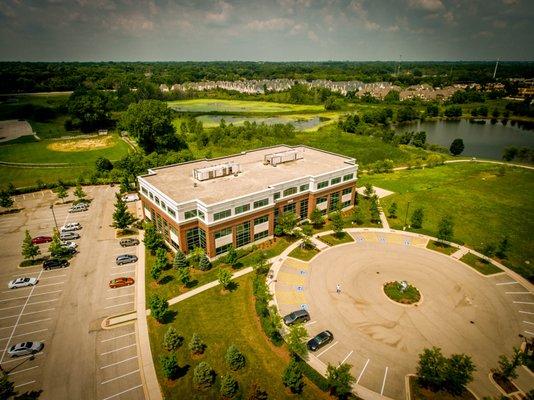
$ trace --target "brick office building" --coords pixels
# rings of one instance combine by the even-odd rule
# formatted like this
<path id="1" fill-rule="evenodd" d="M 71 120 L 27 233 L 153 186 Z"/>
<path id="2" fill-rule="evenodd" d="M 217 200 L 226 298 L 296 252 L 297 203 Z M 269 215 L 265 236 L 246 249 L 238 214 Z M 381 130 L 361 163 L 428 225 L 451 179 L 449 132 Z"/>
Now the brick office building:
<path id="1" fill-rule="evenodd" d="M 231 245 L 238 248 L 273 236 L 276 218 L 280 213 L 293 212 L 301 219 L 307 219 L 316 206 L 325 213 L 337 208 L 340 203 L 343 210 L 353 206 L 358 166 L 354 159 L 304 146 L 285 146 L 284 145 L 245 152 L 236 155 L 215 159 L 183 163 L 150 169 L 148 174 L 138 177 L 144 216 L 155 223 L 169 245 L 186 253 L 197 247 L 203 247 L 210 258 L 226 252 Z"/>

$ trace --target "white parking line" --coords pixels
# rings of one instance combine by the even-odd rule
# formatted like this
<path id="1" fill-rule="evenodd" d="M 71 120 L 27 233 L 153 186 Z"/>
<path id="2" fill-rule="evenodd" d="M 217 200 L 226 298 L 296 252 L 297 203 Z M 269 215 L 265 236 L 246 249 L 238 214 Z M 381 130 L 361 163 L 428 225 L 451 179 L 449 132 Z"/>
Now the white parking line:
<path id="1" fill-rule="evenodd" d="M 5 329 L 12 328 L 17 326 L 21 326 L 31 324 L 45 321 L 53 319 L 51 318 L 47 318 L 45 319 L 44 319 L 28 322 L 20 324 L 16 324 L 11 326 L 5 327 L 0 327 L 0 329 Z"/>
<path id="2" fill-rule="evenodd" d="M 105 309 L 107 309 L 121 306 L 135 303 L 133 301 L 131 302 L 122 303 L 118 304 L 105 307 Z"/>
<path id="3" fill-rule="evenodd" d="M 132 333 L 129 333 L 114 337 L 103 340 L 101 340 L 101 344 L 102 343 L 110 341 L 124 337 L 130 336 L 135 334 L 135 332 L 130 332 Z"/>
<path id="4" fill-rule="evenodd" d="M 318 321 L 313 321 L 306 323 L 305 326 L 309 326 L 314 324 Z"/>
<path id="5" fill-rule="evenodd" d="M 137 355 L 132 357 L 131 357 L 124 360 L 113 363 L 102 367 L 99 368 L 102 369 L 103 369 L 120 364 L 134 359 L 137 359 Z"/>
<path id="6" fill-rule="evenodd" d="M 332 348 L 339 343 L 338 342 L 337 340 L 335 343 L 334 343 L 330 346 L 317 355 L 317 357 L 321 356 L 322 355 L 326 352 Z"/>
<path id="7" fill-rule="evenodd" d="M 524 323 L 534 325 L 534 322 L 525 321 L 521 321 Z"/>
<path id="8" fill-rule="evenodd" d="M 18 305 L 9 307 L 1 308 L 0 307 L 0 311 L 2 311 L 10 309 L 22 307 L 22 304 Z"/>
<path id="9" fill-rule="evenodd" d="M 363 375 L 370 360 L 371 359 L 367 359 L 367 360 L 364 366 L 357 379 L 356 383 L 358 384 Z"/>
<path id="10" fill-rule="evenodd" d="M 3 361 L 3 364 L 6 364 L 16 362 L 22 359 L 30 358 L 32 357 L 39 356 L 44 354 L 43 352 L 39 352 L 39 353 L 23 356 L 16 357 L 12 359 L 7 361 Z"/>
<path id="11" fill-rule="evenodd" d="M 139 372 L 139 369 L 137 369 L 133 371 L 122 375 L 105 381 L 101 382 L 101 385 L 103 385 L 114 381 L 122 378 L 136 373 Z"/>
<path id="12" fill-rule="evenodd" d="M 105 398 L 101 400 L 108 400 L 121 395 L 128 392 L 139 388 L 142 387 L 142 384 L 141 384 L 125 390 L 116 394 L 113 395 Z"/>
<path id="13" fill-rule="evenodd" d="M 112 276 L 124 275 L 134 273 L 135 271 L 136 270 L 132 270 L 130 271 L 124 271 L 116 273 L 110 274 Z"/>
<path id="14" fill-rule="evenodd" d="M 57 285 L 65 283 L 66 282 L 56 282 L 58 283 L 53 283 L 42 285 L 30 286 L 22 288 L 17 289 L 17 291 L 21 291 L 25 289 L 29 289 L 35 287 L 38 289 L 41 288 L 49 286 Z M 3 293 L 13 293 L 13 288 L 12 290 L 4 291 L 0 292 Z"/>
<path id="15" fill-rule="evenodd" d="M 33 367 L 28 368 L 18 371 L 13 372 L 9 372 L 9 375 L 13 375 L 25 372 L 29 370 L 33 370 L 33 369 L 41 367 L 38 365 Z"/>
<path id="16" fill-rule="evenodd" d="M 519 313 L 527 314 L 532 315 L 534 315 L 534 312 L 532 312 L 520 310 Z"/>
<path id="17" fill-rule="evenodd" d="M 31 384 L 37 382 L 34 380 L 32 381 L 30 381 L 22 384 L 16 385 L 15 384 L 14 388 L 17 388 Z"/>
<path id="18" fill-rule="evenodd" d="M 519 292 L 505 292 L 505 294 L 513 295 L 522 294 L 533 294 L 530 292 L 526 291 L 523 291 Z"/>
<path id="19" fill-rule="evenodd" d="M 380 394 L 383 395 L 383 393 L 386 381 L 388 371 L 388 367 L 386 367 L 384 376 L 381 390 Z"/>
<path id="20" fill-rule="evenodd" d="M 17 334 L 18 335 L 13 335 L 13 338 L 27 335 L 36 333 L 43 332 L 48 330 L 48 328 L 43 328 L 45 329 L 42 329 L 25 333 Z M 0 341 L 2 340 L 6 340 L 9 338 L 7 337 L 3 337 L 5 338 L 1 338 Z"/>
<path id="21" fill-rule="evenodd" d="M 508 282 L 498 283 L 495 285 L 509 285 L 518 284 L 518 282 L 516 281 L 510 281 Z"/>
<path id="22" fill-rule="evenodd" d="M 519 304 L 525 304 L 534 305 L 534 302 L 525 302 L 515 301 L 512 303 Z"/>
<path id="23" fill-rule="evenodd" d="M 33 294 L 31 292 L 29 296 L 24 296 L 16 298 L 5 299 L 1 299 L 0 302 L 6 302 L 14 300 L 27 299 Z M 34 297 L 39 296 L 56 293 L 62 292 L 62 290 L 59 290 L 55 291 L 48 292 L 42 293 L 40 293 L 33 295 Z M 35 286 L 34 287 L 35 289 Z"/>
<path id="24" fill-rule="evenodd" d="M 111 297 L 107 297 L 106 300 L 110 300 L 122 297 L 132 296 L 135 294 L 133 293 L 128 293 L 130 294 L 125 294 Z"/>
<path id="25" fill-rule="evenodd" d="M 56 308 L 51 308 L 47 309 L 31 312 L 20 314 L 23 315 L 29 315 L 43 312 L 48 311 L 54 310 Z M 4 317 L 0 317 L 0 319 L 4 319 L 13 318 L 17 316 L 18 316 L 18 314 L 16 315 Z"/>
<path id="26" fill-rule="evenodd" d="M 39 304 L 47 303 L 55 301 L 58 301 L 59 299 L 60 298 L 56 298 L 54 299 L 47 300 L 43 301 L 41 301 L 29 303 L 28 302 L 28 306 Z"/>
<path id="27" fill-rule="evenodd" d="M 63 274 L 54 276 L 46 277 L 42 277 L 41 280 L 52 279 L 61 277 L 65 277 L 68 275 L 66 274 Z"/>
<path id="28" fill-rule="evenodd" d="M 136 346 L 135 342 L 134 344 L 133 344 L 119 348 L 109 351 L 99 354 L 102 356 L 106 355 L 123 350 L 129 348 Z"/>
<path id="29" fill-rule="evenodd" d="M 340 364 L 340 365 L 344 364 L 347 359 L 352 355 L 353 351 L 352 349 L 350 352 L 343 360 Z"/>

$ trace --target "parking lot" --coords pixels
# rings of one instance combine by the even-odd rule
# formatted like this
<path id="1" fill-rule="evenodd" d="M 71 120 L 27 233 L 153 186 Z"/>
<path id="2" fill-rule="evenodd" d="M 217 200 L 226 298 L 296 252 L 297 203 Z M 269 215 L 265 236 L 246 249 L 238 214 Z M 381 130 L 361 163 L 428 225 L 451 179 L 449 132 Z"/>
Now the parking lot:
<path id="1" fill-rule="evenodd" d="M 0 364 L 8 373 L 18 391 L 42 390 L 41 399 L 144 399 L 137 355 L 135 323 L 104 331 L 101 326 L 103 318 L 134 310 L 134 285 L 118 289 L 109 289 L 108 280 L 123 276 L 135 278 L 135 264 L 115 266 L 115 257 L 120 254 L 137 254 L 138 246 L 123 249 L 115 235 L 115 230 L 111 228 L 115 189 L 108 186 L 84 188 L 92 202 L 87 212 L 68 214 L 69 204 L 55 204 L 54 211 L 58 226 L 75 221 L 81 224 L 80 239 L 76 240 L 79 253 L 73 257 L 68 268 L 45 271 L 40 266 L 19 268 L 21 247 L 25 229 L 34 237 L 40 235 L 51 236 L 55 224 L 50 205 L 58 202 L 55 194 L 47 191 L 16 197 L 15 207 L 24 208 L 22 212 L 0 216 L 0 259 L 2 267 L 0 275 Z M 44 349 L 33 357 L 26 356 L 10 359 L 6 348 L 23 341 L 44 341 Z M 35 277 L 39 279 L 37 286 L 9 290 L 6 283 L 20 276 Z M 40 245 L 42 253 L 46 255 L 49 243 Z"/>

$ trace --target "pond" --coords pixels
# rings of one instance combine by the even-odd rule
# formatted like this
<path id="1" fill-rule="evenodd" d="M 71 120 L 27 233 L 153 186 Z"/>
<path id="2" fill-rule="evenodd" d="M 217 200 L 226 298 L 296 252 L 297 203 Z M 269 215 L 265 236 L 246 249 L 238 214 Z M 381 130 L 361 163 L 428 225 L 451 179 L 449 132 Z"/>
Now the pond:
<path id="1" fill-rule="evenodd" d="M 318 116 L 310 118 L 302 118 L 294 119 L 296 118 L 272 117 L 254 117 L 232 116 L 227 115 L 223 116 L 217 115 L 203 115 L 196 118 L 203 123 L 205 127 L 219 126 L 221 119 L 225 120 L 226 124 L 243 125 L 247 121 L 251 123 L 255 122 L 259 124 L 263 123 L 267 125 L 282 124 L 292 124 L 298 130 L 314 129 L 324 122 L 329 120 L 329 118 L 321 117 Z"/>
<path id="2" fill-rule="evenodd" d="M 505 126 L 500 122 L 492 123 L 488 120 L 484 120 L 471 122 L 463 119 L 457 121 L 419 122 L 416 124 L 405 125 L 397 128 L 397 131 L 403 132 L 408 131 L 425 131 L 427 135 L 427 142 L 443 146 L 448 149 L 452 141 L 456 138 L 462 138 L 464 142 L 465 148 L 462 155 L 501 160 L 503 151 L 507 146 L 523 147 L 534 148 L 534 132 L 524 129 L 516 124 L 512 125 L 509 120 Z"/>

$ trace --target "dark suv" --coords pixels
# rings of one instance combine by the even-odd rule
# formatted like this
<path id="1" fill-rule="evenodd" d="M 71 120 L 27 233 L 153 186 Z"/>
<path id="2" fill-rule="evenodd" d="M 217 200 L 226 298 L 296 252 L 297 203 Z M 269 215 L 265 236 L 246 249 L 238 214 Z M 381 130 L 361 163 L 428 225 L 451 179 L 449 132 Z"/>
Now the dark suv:
<path id="1" fill-rule="evenodd" d="M 51 259 L 45 260 L 43 263 L 43 269 L 47 270 L 59 268 L 64 268 L 68 266 L 69 264 L 68 260 L 53 258 Z"/>
<path id="2" fill-rule="evenodd" d="M 298 323 L 302 323 L 310 321 L 310 316 L 307 310 L 301 309 L 292 312 L 284 317 L 283 319 L 284 323 L 288 326 Z"/>
<path id="3" fill-rule="evenodd" d="M 330 331 L 326 330 L 325 330 L 314 337 L 307 342 L 307 346 L 310 351 L 315 351 L 319 349 L 328 343 L 329 343 L 334 340 L 333 339 L 333 335 Z"/>

